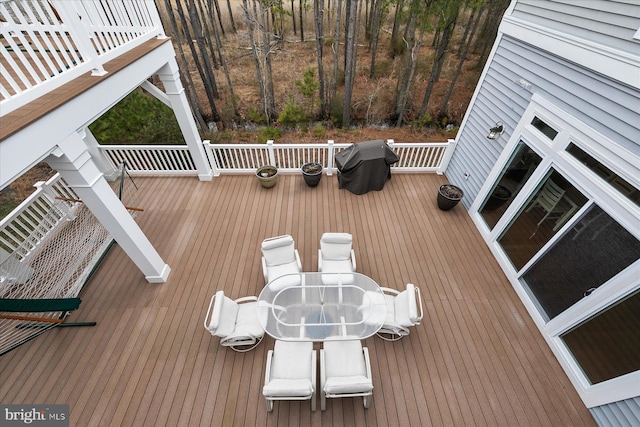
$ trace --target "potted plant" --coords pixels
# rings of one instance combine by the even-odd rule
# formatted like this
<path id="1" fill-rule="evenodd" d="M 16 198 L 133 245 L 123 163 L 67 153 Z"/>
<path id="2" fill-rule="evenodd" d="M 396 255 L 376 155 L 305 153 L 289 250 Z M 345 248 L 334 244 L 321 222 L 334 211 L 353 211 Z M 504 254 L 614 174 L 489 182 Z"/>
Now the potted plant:
<path id="1" fill-rule="evenodd" d="M 302 167 L 302 172 L 304 179 L 306 183 L 309 187 L 313 187 L 317 186 L 320 180 L 321 180 L 323 168 L 321 164 L 316 162 L 305 163 Z"/>
<path id="2" fill-rule="evenodd" d="M 265 188 L 270 188 L 276 185 L 278 175 L 277 174 L 278 172 L 276 167 L 271 165 L 266 165 L 261 167 L 256 170 L 256 176 L 261 184 Z"/>
<path id="3" fill-rule="evenodd" d="M 444 184 L 439 187 L 438 192 L 437 200 L 438 206 L 441 210 L 449 210 L 456 206 L 463 196 L 463 191 L 458 187 L 454 185 L 450 184 Z"/>

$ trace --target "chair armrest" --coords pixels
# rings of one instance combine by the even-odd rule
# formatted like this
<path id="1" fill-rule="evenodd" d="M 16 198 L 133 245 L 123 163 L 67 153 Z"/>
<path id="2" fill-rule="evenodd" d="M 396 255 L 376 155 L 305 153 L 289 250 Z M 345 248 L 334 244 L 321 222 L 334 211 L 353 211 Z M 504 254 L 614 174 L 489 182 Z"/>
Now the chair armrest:
<path id="1" fill-rule="evenodd" d="M 270 381 L 271 369 L 273 354 L 273 350 L 269 350 L 267 356 L 266 368 L 265 373 L 265 381 L 264 385 L 266 386 Z"/>
<path id="2" fill-rule="evenodd" d="M 301 257 L 300 259 L 299 253 L 297 249 L 294 250 L 297 265 L 300 272 L 304 271 L 302 269 Z"/>
<path id="3" fill-rule="evenodd" d="M 320 388 L 323 389 L 326 381 L 326 366 L 325 358 L 324 349 L 320 349 L 320 379 Z"/>
<path id="4" fill-rule="evenodd" d="M 209 331 L 208 324 L 209 326 L 209 318 L 211 314 L 213 305 L 214 305 L 214 300 L 216 296 L 216 294 L 214 294 L 211 299 L 210 302 L 205 318 L 204 322 L 204 326 L 207 331 Z"/>
<path id="5" fill-rule="evenodd" d="M 363 347 L 363 353 L 365 361 L 366 370 L 367 376 L 368 379 L 372 380 L 372 374 L 371 370 L 370 359 L 368 349 L 367 347 Z"/>
<path id="6" fill-rule="evenodd" d="M 262 255 L 261 261 L 262 265 L 263 275 L 265 279 L 265 284 L 269 282 L 268 277 L 268 271 L 265 257 L 263 256 Z"/>
<path id="7" fill-rule="evenodd" d="M 318 272 L 321 272 L 322 270 L 322 253 L 321 249 L 318 249 Z"/>
<path id="8" fill-rule="evenodd" d="M 384 287 L 380 287 L 380 288 L 383 292 L 383 293 L 391 295 L 396 296 L 400 294 L 400 291 L 390 288 Z"/>
<path id="9" fill-rule="evenodd" d="M 235 300 L 235 302 L 239 304 L 244 303 L 251 302 L 255 302 L 257 301 L 257 297 L 255 296 L 244 296 L 246 297 L 242 297 Z"/>
<path id="10" fill-rule="evenodd" d="M 351 255 L 352 271 L 356 272 L 356 263 L 355 252 L 352 248 L 351 253 Z"/>
<path id="11" fill-rule="evenodd" d="M 414 284 L 415 288 L 415 294 L 416 292 L 415 298 L 417 298 L 417 304 L 419 308 L 419 314 L 417 318 L 416 324 L 419 324 L 423 317 L 423 309 L 422 302 L 421 293 L 420 289 L 416 286 Z"/>

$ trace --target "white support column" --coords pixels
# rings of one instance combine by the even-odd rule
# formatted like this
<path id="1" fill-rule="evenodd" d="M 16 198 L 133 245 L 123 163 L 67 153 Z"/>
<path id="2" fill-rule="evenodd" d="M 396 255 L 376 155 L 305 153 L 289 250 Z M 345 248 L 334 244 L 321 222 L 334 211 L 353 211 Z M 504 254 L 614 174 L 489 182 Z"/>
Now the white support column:
<path id="1" fill-rule="evenodd" d="M 85 142 L 90 155 L 93 161 L 101 172 L 103 173 L 107 181 L 113 181 L 119 177 L 119 172 L 106 157 L 103 152 L 100 151 L 98 142 L 88 127 L 79 132 L 79 133 Z"/>
<path id="2" fill-rule="evenodd" d="M 201 181 L 210 181 L 213 176 L 213 171 L 208 162 L 201 139 L 199 134 L 180 80 L 178 66 L 174 58 L 173 58 L 156 73 L 162 82 L 167 96 L 170 103 L 187 145 L 193 158 Z"/>
<path id="3" fill-rule="evenodd" d="M 111 188 L 93 161 L 81 135 L 74 133 L 61 142 L 57 150 L 46 158 L 47 163 L 59 172 L 64 179 L 122 248 L 142 272 L 149 283 L 162 283 L 166 281 L 171 269 L 162 259 Z"/>

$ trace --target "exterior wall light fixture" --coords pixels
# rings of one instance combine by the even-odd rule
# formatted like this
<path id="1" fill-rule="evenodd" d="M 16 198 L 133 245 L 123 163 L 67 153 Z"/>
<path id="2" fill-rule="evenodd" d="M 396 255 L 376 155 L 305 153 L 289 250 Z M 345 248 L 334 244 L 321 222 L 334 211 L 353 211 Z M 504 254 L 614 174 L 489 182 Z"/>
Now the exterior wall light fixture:
<path id="1" fill-rule="evenodd" d="M 495 139 L 504 132 L 504 126 L 502 122 L 497 122 L 494 127 L 490 128 L 489 135 L 488 133 L 487 138 L 493 140 Z"/>

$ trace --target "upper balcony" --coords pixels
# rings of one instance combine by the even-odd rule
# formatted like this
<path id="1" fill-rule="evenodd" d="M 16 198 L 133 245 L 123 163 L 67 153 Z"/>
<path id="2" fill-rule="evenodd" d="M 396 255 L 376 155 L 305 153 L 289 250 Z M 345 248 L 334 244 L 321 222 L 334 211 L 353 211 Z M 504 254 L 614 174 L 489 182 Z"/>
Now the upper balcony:
<path id="1" fill-rule="evenodd" d="M 109 1 L 76 1 L 66 0 L 32 1 L 0 0 L 0 53 L 2 57 L 0 84 L 0 118 L 57 89 L 77 78 L 89 73 L 93 76 L 106 75 L 105 64 L 154 38 L 166 38 L 154 1 L 147 0 Z"/>

